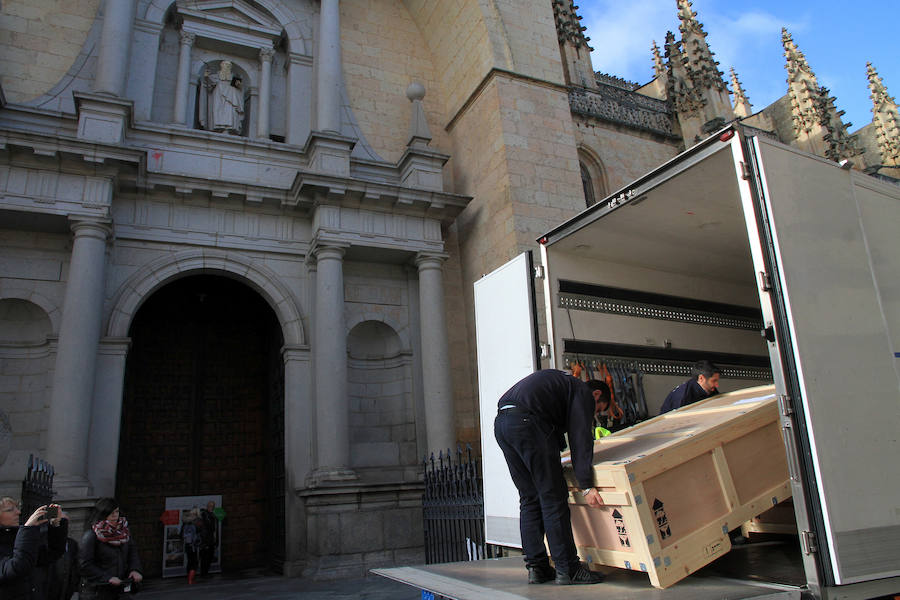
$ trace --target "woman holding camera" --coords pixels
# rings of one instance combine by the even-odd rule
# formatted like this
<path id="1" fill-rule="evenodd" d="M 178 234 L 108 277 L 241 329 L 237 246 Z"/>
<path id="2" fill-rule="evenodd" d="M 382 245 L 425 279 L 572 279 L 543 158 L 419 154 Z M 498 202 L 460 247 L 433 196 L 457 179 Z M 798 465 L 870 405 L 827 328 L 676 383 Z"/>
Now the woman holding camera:
<path id="1" fill-rule="evenodd" d="M 9 497 L 0 498 L 0 600 L 9 600 L 13 599 L 32 600 L 44 597 L 48 573 L 47 566 L 65 552 L 68 521 L 58 505 L 54 504 L 37 508 L 21 527 L 20 518 L 21 512 L 17 501 Z M 42 530 L 42 525 L 49 522 L 50 526 L 45 536 Z"/>
<path id="2" fill-rule="evenodd" d="M 120 513 L 118 503 L 112 498 L 102 498 L 96 502 L 92 519 L 92 527 L 83 534 L 79 555 L 82 580 L 80 600 L 106 600 L 118 598 L 122 593 L 136 591 L 135 587 L 142 581 L 141 568 L 137 547 L 131 537 L 127 521 Z"/>

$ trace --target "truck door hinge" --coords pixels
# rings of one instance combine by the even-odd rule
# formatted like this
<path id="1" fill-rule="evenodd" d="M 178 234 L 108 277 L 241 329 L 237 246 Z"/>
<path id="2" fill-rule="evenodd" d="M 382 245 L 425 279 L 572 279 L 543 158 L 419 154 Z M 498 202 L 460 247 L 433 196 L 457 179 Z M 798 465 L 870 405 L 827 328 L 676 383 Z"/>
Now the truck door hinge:
<path id="1" fill-rule="evenodd" d="M 791 417 L 794 412 L 790 402 L 790 396 L 786 394 L 779 394 L 778 397 L 778 404 L 781 411 L 782 416 L 787 417 Z"/>
<path id="2" fill-rule="evenodd" d="M 744 180 L 749 180 L 751 177 L 751 173 L 748 164 L 743 161 L 740 161 L 741 175 Z"/>
<path id="3" fill-rule="evenodd" d="M 817 540 L 815 532 L 810 531 L 802 531 L 800 537 L 802 549 L 805 555 L 813 554 L 818 552 Z"/>
<path id="4" fill-rule="evenodd" d="M 539 265 L 534 267 L 534 278 L 543 280 L 545 277 L 545 270 L 543 265 Z"/>
<path id="5" fill-rule="evenodd" d="M 767 292 L 771 291 L 772 287 L 770 275 L 764 271 L 761 271 L 758 273 L 759 277 L 759 284 L 762 291 Z"/>

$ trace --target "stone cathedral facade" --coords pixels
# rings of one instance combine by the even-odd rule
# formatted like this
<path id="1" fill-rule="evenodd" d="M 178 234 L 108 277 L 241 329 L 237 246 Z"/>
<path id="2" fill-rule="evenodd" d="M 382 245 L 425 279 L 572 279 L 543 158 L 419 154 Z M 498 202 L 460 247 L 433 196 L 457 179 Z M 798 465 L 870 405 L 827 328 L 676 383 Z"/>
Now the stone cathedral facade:
<path id="1" fill-rule="evenodd" d="M 571 0 L 5 0 L 0 15 L 0 488 L 15 497 L 31 453 L 55 465 L 57 497 L 73 515 L 82 515 L 97 497 L 115 495 L 129 516 L 150 575 L 161 571 L 162 535 L 158 520 L 167 497 L 220 494 L 225 511 L 223 561 L 226 569 L 274 565 L 289 575 L 322 578 L 362 574 L 371 567 L 422 562 L 421 463 L 424 455 L 478 439 L 472 282 L 527 248 L 537 236 L 665 161 L 732 119 L 806 150 L 890 180 L 900 177 L 898 107 L 872 65 L 867 65 L 874 119 L 852 134 L 788 31 L 783 33 L 787 78 L 785 97 L 755 113 L 734 72 L 728 88 L 689 0 L 674 1 L 682 26 L 651 54 L 656 76 L 643 86 L 593 72 L 586 35 Z"/>

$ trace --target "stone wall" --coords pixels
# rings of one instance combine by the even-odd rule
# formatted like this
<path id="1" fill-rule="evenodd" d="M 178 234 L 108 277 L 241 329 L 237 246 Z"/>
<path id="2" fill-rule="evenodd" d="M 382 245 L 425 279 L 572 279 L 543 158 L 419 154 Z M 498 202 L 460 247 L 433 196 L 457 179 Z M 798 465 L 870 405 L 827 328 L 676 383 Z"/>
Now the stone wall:
<path id="1" fill-rule="evenodd" d="M 405 150 L 409 135 L 411 104 L 406 95 L 407 86 L 414 81 L 422 83 L 427 90 L 423 103 L 433 139 L 431 147 L 443 151 L 447 146 L 447 137 L 441 125 L 444 106 L 426 41 L 400 0 L 378 0 L 364 3 L 341 2 L 341 32 L 343 71 L 351 108 L 367 141 L 382 158 L 395 163 Z"/>
<path id="2" fill-rule="evenodd" d="M 607 193 L 611 193 L 659 166 L 682 151 L 679 140 L 637 131 L 611 123 L 602 122 L 595 119 L 577 118 L 575 122 L 578 142 L 579 146 L 589 149 L 591 153 L 600 163 L 606 177 Z"/>
<path id="3" fill-rule="evenodd" d="M 100 7 L 101 0 L 5 0 L 0 8 L 0 42 L 3 58 L 0 62 L 0 81 L 8 102 L 22 103 L 40 96 L 48 91 L 59 82 L 73 64 L 83 45 Z"/>

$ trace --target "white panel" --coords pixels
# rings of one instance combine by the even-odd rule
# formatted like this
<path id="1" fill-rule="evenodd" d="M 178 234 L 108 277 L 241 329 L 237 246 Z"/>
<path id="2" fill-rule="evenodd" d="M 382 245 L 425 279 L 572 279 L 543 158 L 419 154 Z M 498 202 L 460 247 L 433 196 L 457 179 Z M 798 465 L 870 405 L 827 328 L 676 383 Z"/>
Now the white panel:
<path id="1" fill-rule="evenodd" d="M 838 168 L 835 164 L 760 140 L 759 149 L 762 164 L 765 208 L 769 214 L 800 387 L 833 572 L 839 585 L 900 574 L 900 440 L 900 393 L 895 352 L 889 332 L 896 329 L 893 289 L 899 279 L 897 231 L 887 232 L 885 226 L 900 219 L 900 190 L 872 181 L 865 192 L 858 189 L 859 176 Z"/>
<path id="2" fill-rule="evenodd" d="M 476 337 L 484 490 L 484 502 L 486 542 L 498 545 L 520 547 L 518 493 L 511 479 L 504 457 L 494 438 L 493 425 L 500 396 L 522 378 L 536 370 L 534 326 L 532 277 L 529 253 L 524 253 L 474 283 Z"/>

